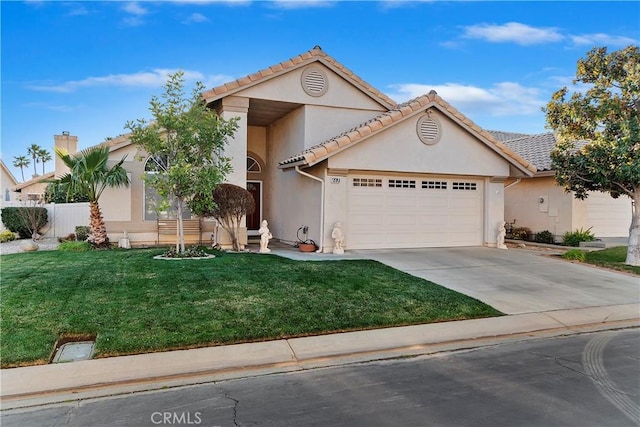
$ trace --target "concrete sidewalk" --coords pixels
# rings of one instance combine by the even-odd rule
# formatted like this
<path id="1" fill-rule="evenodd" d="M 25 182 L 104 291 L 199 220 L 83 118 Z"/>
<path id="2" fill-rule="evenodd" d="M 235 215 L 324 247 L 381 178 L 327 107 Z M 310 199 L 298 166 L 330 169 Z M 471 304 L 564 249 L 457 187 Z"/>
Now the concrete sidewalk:
<path id="1" fill-rule="evenodd" d="M 430 354 L 540 336 L 551 336 L 598 330 L 634 327 L 640 326 L 640 303 L 520 314 L 508 316 L 371 330 L 244 344 L 155 353 L 0 370 L 0 402 L 3 410 L 149 390 L 189 385 L 269 373 L 284 372 L 404 356 Z"/>

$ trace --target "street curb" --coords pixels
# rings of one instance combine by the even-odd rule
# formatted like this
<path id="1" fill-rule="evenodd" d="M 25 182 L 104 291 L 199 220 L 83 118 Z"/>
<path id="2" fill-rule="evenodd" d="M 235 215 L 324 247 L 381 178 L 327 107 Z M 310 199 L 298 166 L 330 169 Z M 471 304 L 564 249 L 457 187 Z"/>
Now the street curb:
<path id="1" fill-rule="evenodd" d="M 399 357 L 426 355 L 440 352 L 474 348 L 516 340 L 589 332 L 600 330 L 640 327 L 640 304 L 621 305 L 521 314 L 507 316 L 370 330 L 251 343 L 96 359 L 69 363 L 42 365 L 0 370 L 0 405 L 3 410 L 152 390 L 190 385 L 272 373 L 279 373 Z"/>

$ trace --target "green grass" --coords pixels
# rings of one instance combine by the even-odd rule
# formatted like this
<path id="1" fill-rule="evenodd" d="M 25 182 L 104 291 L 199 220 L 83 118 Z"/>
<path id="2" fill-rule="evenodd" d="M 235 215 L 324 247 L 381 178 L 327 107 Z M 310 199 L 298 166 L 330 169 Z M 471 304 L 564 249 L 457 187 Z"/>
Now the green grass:
<path id="1" fill-rule="evenodd" d="M 585 256 L 586 257 L 585 262 L 594 265 L 640 275 L 640 267 L 636 266 L 632 266 L 625 264 L 627 250 L 627 246 L 620 246 L 596 251 L 587 252 Z"/>
<path id="2" fill-rule="evenodd" d="M 47 362 L 56 339 L 63 334 L 97 334 L 97 357 L 318 334 L 332 332 L 493 316 L 501 315 L 498 311 L 474 299 L 396 270 L 374 261 L 360 260 L 311 262 L 294 261 L 271 255 L 251 254 L 226 254 L 210 260 L 153 260 L 152 256 L 162 253 L 161 249 L 77 252 L 46 251 L 1 256 L 1 367 Z"/>

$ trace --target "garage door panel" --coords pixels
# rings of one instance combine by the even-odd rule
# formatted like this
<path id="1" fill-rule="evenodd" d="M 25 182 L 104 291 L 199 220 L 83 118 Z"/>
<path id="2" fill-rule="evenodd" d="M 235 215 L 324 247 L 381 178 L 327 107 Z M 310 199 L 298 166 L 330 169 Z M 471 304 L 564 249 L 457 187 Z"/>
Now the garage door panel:
<path id="1" fill-rule="evenodd" d="M 349 227 L 355 230 L 359 228 L 367 231 L 371 230 L 371 226 L 379 226 L 383 225 L 384 217 L 380 215 L 376 215 L 364 214 L 360 215 L 358 214 L 354 214 L 350 216 Z"/>
<path id="2" fill-rule="evenodd" d="M 417 219 L 415 214 L 407 213 L 390 213 L 384 216 L 385 220 L 384 223 L 391 226 L 399 224 L 409 224 L 415 227 L 418 223 Z"/>
<path id="3" fill-rule="evenodd" d="M 349 223 L 346 242 L 348 248 L 385 248 L 471 246 L 482 244 L 482 220 L 483 208 L 482 181 L 459 178 L 436 178 L 429 180 L 419 178 L 399 179 L 377 176 L 373 177 L 350 177 L 358 179 L 371 179 L 380 180 L 381 186 L 373 188 L 360 188 L 350 185 L 348 199 Z M 407 188 L 415 183 L 414 188 Z M 438 188 L 421 188 L 432 186 Z"/>
<path id="4" fill-rule="evenodd" d="M 376 194 L 353 194 L 353 200 L 349 200 L 352 208 L 361 210 L 365 211 L 374 208 L 380 208 L 384 206 L 384 201 Z"/>

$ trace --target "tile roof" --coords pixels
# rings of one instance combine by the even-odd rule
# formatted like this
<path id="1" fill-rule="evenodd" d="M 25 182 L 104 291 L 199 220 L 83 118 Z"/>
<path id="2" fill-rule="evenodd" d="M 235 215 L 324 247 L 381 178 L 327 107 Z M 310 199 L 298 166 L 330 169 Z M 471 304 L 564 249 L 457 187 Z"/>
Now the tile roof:
<path id="1" fill-rule="evenodd" d="M 372 86 L 367 83 L 347 68 L 323 51 L 321 47 L 315 46 L 313 49 L 290 59 L 257 72 L 213 88 L 207 91 L 203 92 L 202 97 L 209 103 L 214 101 L 288 72 L 294 69 L 303 67 L 313 62 L 319 61 L 339 74 L 343 77 L 351 82 L 377 101 L 387 108 L 392 108 L 396 106 L 396 102 Z"/>
<path id="2" fill-rule="evenodd" d="M 465 127 L 483 138 L 488 145 L 492 145 L 497 152 L 504 154 L 505 158 L 511 159 L 513 164 L 518 164 L 521 169 L 536 173 L 536 167 L 521 157 L 500 141 L 496 140 L 492 134 L 484 130 L 444 100 L 433 90 L 427 94 L 398 105 L 394 108 L 332 138 L 279 162 L 280 168 L 292 167 L 298 165 L 311 166 L 353 145 L 358 142 L 416 114 L 431 106 L 435 106 Z"/>
<path id="3" fill-rule="evenodd" d="M 512 150 L 519 154 L 523 158 L 535 165 L 539 172 L 552 170 L 550 154 L 556 144 L 556 138 L 552 132 L 525 136 L 505 141 L 504 144 Z"/>
<path id="4" fill-rule="evenodd" d="M 39 175 L 29 180 L 19 184 L 12 188 L 12 191 L 20 192 L 22 189 L 30 186 L 36 184 L 43 182 L 50 179 L 54 178 L 54 172 L 49 172 L 43 175 Z"/>
<path id="5" fill-rule="evenodd" d="M 530 134 L 518 133 L 501 131 L 489 130 L 487 131 L 493 136 L 495 140 L 502 142 L 515 139 L 524 137 L 531 136 Z"/>

